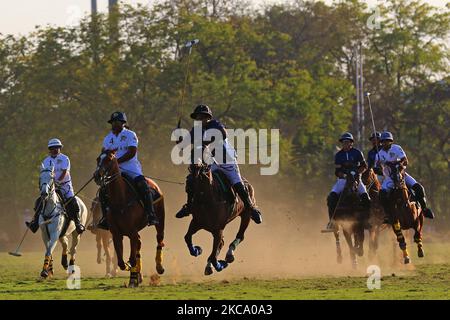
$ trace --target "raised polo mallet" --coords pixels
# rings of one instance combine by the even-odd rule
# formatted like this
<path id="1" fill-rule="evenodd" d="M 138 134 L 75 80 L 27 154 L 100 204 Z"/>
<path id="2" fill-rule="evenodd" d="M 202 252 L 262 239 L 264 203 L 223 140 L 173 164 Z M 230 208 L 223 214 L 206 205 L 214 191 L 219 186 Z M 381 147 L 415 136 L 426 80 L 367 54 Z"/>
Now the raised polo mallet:
<path id="1" fill-rule="evenodd" d="M 189 75 L 190 68 L 189 70 L 190 60 L 190 58 L 193 46 L 199 43 L 199 39 L 195 39 L 185 43 L 185 48 L 189 48 L 185 73 L 185 77 L 184 84 L 181 95 L 179 110 L 179 120 L 177 125 L 177 129 L 181 127 L 181 122 L 182 110 L 184 102 L 185 93 Z"/>
<path id="2" fill-rule="evenodd" d="M 21 241 L 15 251 L 16 252 L 9 252 L 10 255 L 18 257 L 22 256 L 22 255 L 19 251 L 20 248 L 28 232 L 29 229 L 28 226 L 25 232 Z"/>

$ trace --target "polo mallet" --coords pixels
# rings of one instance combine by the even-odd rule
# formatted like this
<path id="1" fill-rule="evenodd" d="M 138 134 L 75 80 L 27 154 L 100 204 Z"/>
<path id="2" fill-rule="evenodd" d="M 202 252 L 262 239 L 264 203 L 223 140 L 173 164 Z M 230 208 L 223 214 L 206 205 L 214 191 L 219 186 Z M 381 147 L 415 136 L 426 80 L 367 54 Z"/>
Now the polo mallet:
<path id="1" fill-rule="evenodd" d="M 179 118 L 177 126 L 177 128 L 181 128 L 181 122 L 182 110 L 184 102 L 186 88 L 188 80 L 190 68 L 189 69 L 190 63 L 190 58 L 193 46 L 199 43 L 199 39 L 193 39 L 195 40 L 188 41 L 185 45 L 184 47 L 189 49 L 186 66 L 184 83 L 181 95 L 179 110 Z"/>
<path id="2" fill-rule="evenodd" d="M 21 241 L 15 251 L 16 252 L 9 252 L 10 255 L 18 257 L 22 256 L 22 255 L 19 251 L 20 248 L 28 232 L 29 229 L 28 226 L 23 236 Z"/>
<path id="3" fill-rule="evenodd" d="M 370 115 L 371 115 L 371 119 L 373 128 L 373 133 L 376 140 L 376 129 L 375 125 L 374 120 L 372 109 L 370 97 L 371 93 L 370 92 L 366 92 L 366 96 L 368 100 Z M 376 149 L 378 155 L 378 144 L 376 144 Z"/>

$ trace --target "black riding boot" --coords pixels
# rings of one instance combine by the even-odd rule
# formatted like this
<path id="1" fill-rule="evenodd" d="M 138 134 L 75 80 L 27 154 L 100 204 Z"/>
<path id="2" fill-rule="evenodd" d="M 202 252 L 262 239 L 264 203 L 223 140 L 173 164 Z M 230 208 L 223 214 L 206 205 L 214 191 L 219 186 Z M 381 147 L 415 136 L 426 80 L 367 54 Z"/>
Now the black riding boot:
<path id="1" fill-rule="evenodd" d="M 253 221 L 257 224 L 263 223 L 262 222 L 262 217 L 261 212 L 257 209 L 256 209 L 251 200 L 248 192 L 246 188 L 242 182 L 240 182 L 233 185 L 233 189 L 237 192 L 242 201 L 243 201 L 245 208 L 251 210 L 251 217 Z"/>
<path id="2" fill-rule="evenodd" d="M 137 182 L 136 180 L 138 191 L 143 200 L 144 204 L 144 210 L 146 213 L 148 217 L 148 226 L 159 224 L 159 221 L 155 213 L 154 205 L 153 204 L 153 200 L 150 188 L 145 178 L 144 179 L 140 179 L 138 178 Z"/>
<path id="3" fill-rule="evenodd" d="M 427 203 L 425 195 L 425 191 L 422 185 L 418 183 L 417 183 L 411 187 L 414 192 L 414 194 L 416 199 L 419 203 L 422 208 L 425 217 L 430 219 L 434 219 L 435 216 L 433 211 L 429 208 L 427 207 Z"/>
<path id="4" fill-rule="evenodd" d="M 99 193 L 99 199 L 101 207 L 102 216 L 100 220 L 97 225 L 98 228 L 106 230 L 109 230 L 109 226 L 106 217 L 108 206 L 107 196 L 105 195 L 103 190 L 101 189 Z"/>
<path id="5" fill-rule="evenodd" d="M 39 198 L 41 197 L 37 198 L 35 202 L 34 211 L 35 211 L 33 219 L 29 222 L 25 222 L 26 226 L 34 233 L 36 233 L 39 228 L 39 217 L 40 213 L 43 208 L 43 202 L 41 198 Z"/>
<path id="6" fill-rule="evenodd" d="M 187 202 L 183 206 L 176 214 L 176 218 L 182 218 L 191 214 L 191 208 L 193 200 L 193 192 L 191 183 L 192 181 L 192 176 L 188 175 L 186 179 L 186 186 L 185 190 L 187 194 Z"/>
<path id="7" fill-rule="evenodd" d="M 66 200 L 66 207 L 69 218 L 73 221 L 75 225 L 77 233 L 81 235 L 85 230 L 85 227 L 81 224 L 80 217 L 80 209 L 77 201 L 75 197 L 72 197 Z"/>
<path id="8" fill-rule="evenodd" d="M 388 191 L 386 190 L 380 190 L 379 197 L 380 203 L 384 209 L 385 215 L 384 219 L 383 224 L 393 224 L 393 218 L 391 213 L 389 210 L 389 205 L 388 200 L 389 202 L 388 195 Z"/>
<path id="9" fill-rule="evenodd" d="M 327 200 L 328 211 L 329 217 L 329 221 L 326 227 L 326 229 L 333 230 L 335 227 L 334 219 L 334 215 L 339 198 L 339 196 L 337 193 L 333 192 L 332 192 L 328 195 Z"/>

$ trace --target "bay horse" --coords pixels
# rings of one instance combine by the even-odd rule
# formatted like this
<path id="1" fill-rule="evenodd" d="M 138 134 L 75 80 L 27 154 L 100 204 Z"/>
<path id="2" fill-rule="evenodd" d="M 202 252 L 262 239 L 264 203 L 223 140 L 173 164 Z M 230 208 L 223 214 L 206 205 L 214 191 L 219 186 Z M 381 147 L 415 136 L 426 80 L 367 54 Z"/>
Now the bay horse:
<path id="1" fill-rule="evenodd" d="M 100 202 L 97 196 L 92 202 L 90 210 L 92 215 L 92 225 L 87 228 L 96 236 L 97 258 L 97 263 L 100 264 L 102 263 L 102 248 L 105 256 L 105 261 L 106 271 L 105 275 L 108 277 L 117 275 L 117 257 L 114 252 L 114 249 L 111 253 L 110 246 L 111 241 L 112 243 L 112 235 L 110 231 L 99 228 L 97 226 L 102 216 Z"/>
<path id="2" fill-rule="evenodd" d="M 376 174 L 372 168 L 369 168 L 362 174 L 361 179 L 366 186 L 367 191 L 371 199 L 372 199 L 371 204 L 370 212 L 367 228 L 369 232 L 369 258 L 371 259 L 375 257 L 378 248 L 380 232 L 384 229 L 383 224 L 384 217 L 385 215 L 384 210 L 379 200 L 379 193 L 381 189 L 381 185 Z"/>
<path id="3" fill-rule="evenodd" d="M 338 264 L 342 262 L 342 254 L 340 244 L 339 227 L 341 227 L 345 238 L 348 245 L 353 268 L 357 268 L 357 260 L 356 256 L 363 256 L 364 231 L 364 227 L 367 222 L 368 210 L 361 206 L 358 191 L 359 180 L 355 171 L 349 171 L 346 176 L 346 184 L 340 196 L 334 215 L 335 224 L 334 235 L 336 240 L 337 260 Z"/>
<path id="4" fill-rule="evenodd" d="M 139 197 L 129 182 L 121 174 L 116 156 L 116 150 L 107 150 L 100 155 L 97 160 L 97 168 L 94 174 L 96 182 L 104 189 L 108 199 L 108 208 L 106 217 L 112 234 L 114 246 L 116 252 L 118 265 L 121 270 L 130 270 L 129 287 L 138 287 L 142 280 L 142 274 L 141 243 L 139 231 L 146 227 L 148 222 L 147 215 L 141 202 Z M 164 274 L 164 269 L 162 263 L 163 257 L 162 250 L 164 246 L 164 227 L 165 219 L 164 198 L 161 190 L 157 184 L 150 179 L 147 178 L 151 188 L 159 194 L 159 198 L 154 201 L 155 212 L 159 220 L 159 224 L 155 225 L 157 245 L 155 262 L 158 274 Z M 130 239 L 130 251 L 129 264 L 126 264 L 123 259 L 123 237 L 126 236 Z"/>
<path id="5" fill-rule="evenodd" d="M 62 246 L 62 251 L 61 264 L 66 271 L 69 266 L 74 266 L 77 246 L 80 240 L 80 236 L 76 231 L 74 222 L 69 220 L 66 214 L 63 201 L 55 190 L 55 177 L 54 166 L 49 167 L 42 167 L 39 178 L 40 200 L 42 203 L 42 208 L 39 217 L 39 224 L 46 249 L 44 262 L 42 270 L 40 274 L 41 279 L 46 279 L 53 276 L 53 259 L 52 254 L 57 244 L 58 238 Z M 76 197 L 80 210 L 80 220 L 81 224 L 85 225 L 88 218 L 88 211 L 85 205 L 81 199 Z M 71 244 L 69 253 L 71 257 L 68 264 L 68 248 L 69 244 L 68 237 L 71 236 Z"/>
<path id="6" fill-rule="evenodd" d="M 218 273 L 224 269 L 235 260 L 234 252 L 239 244 L 243 241 L 245 232 L 249 225 L 251 217 L 251 212 L 245 209 L 243 202 L 237 196 L 232 200 L 227 201 L 223 191 L 224 187 L 225 176 L 221 176 L 220 181 L 213 174 L 209 166 L 203 163 L 191 165 L 189 169 L 191 173 L 193 192 L 194 196 L 191 208 L 192 219 L 187 232 L 184 238 L 191 255 L 195 257 L 199 256 L 202 252 L 201 247 L 193 245 L 192 236 L 198 231 L 203 229 L 209 232 L 213 235 L 213 244 L 211 253 L 208 258 L 204 273 L 206 275 L 211 275 L 213 272 L 212 266 Z M 230 243 L 229 248 L 226 254 L 225 260 L 218 260 L 218 256 L 224 244 L 223 233 L 225 226 L 239 216 L 241 219 L 239 229 L 235 239 Z M 246 181 L 244 181 L 248 189 L 251 200 L 255 203 L 254 191 L 253 187 Z"/>
<path id="7" fill-rule="evenodd" d="M 424 253 L 422 241 L 422 232 L 424 217 L 421 209 L 416 202 L 411 200 L 405 181 L 404 168 L 398 163 L 388 163 L 390 171 L 390 176 L 393 182 L 393 187 L 388 198 L 388 209 L 393 221 L 392 227 L 403 255 L 404 264 L 410 263 L 410 259 L 405 239 L 401 231 L 403 230 L 414 229 L 414 240 L 418 248 L 418 258 L 424 258 Z"/>

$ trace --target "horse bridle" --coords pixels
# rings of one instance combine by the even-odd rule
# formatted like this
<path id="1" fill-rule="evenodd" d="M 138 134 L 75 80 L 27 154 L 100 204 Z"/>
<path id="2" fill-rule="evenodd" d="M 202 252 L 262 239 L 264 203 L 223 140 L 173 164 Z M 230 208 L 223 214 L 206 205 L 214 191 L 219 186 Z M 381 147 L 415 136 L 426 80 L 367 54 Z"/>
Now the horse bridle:
<path id="1" fill-rule="evenodd" d="M 43 186 L 47 184 L 49 186 L 50 190 L 50 191 L 48 194 L 44 199 L 41 194 L 41 198 L 44 203 L 44 204 L 41 210 L 42 214 L 44 218 L 52 218 L 52 215 L 55 210 L 57 207 L 57 205 L 56 204 L 49 214 L 50 215 L 43 215 L 45 214 L 45 210 L 48 202 L 47 200 L 49 196 L 55 192 L 55 186 L 54 179 L 52 179 L 50 184 L 48 183 L 42 183 L 42 185 L 40 180 L 39 183 L 39 189 L 41 192 Z M 41 174 L 45 172 L 49 172 L 53 173 L 53 170 L 47 169 L 45 169 L 40 172 L 40 174 Z"/>
<path id="2" fill-rule="evenodd" d="M 120 172 L 116 173 L 112 175 L 109 175 L 109 170 L 111 169 L 112 165 L 112 160 L 107 167 L 104 167 L 103 162 L 106 157 L 107 157 L 107 153 L 103 152 L 99 157 L 100 159 L 99 163 L 95 172 L 98 176 L 100 180 L 99 183 L 101 187 L 105 187 L 112 182 L 118 178 L 121 174 Z M 104 172 L 101 176 L 99 172 L 99 171 L 103 167 Z M 104 155 L 103 159 L 102 155 Z"/>

